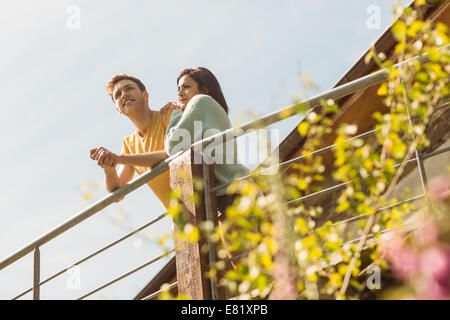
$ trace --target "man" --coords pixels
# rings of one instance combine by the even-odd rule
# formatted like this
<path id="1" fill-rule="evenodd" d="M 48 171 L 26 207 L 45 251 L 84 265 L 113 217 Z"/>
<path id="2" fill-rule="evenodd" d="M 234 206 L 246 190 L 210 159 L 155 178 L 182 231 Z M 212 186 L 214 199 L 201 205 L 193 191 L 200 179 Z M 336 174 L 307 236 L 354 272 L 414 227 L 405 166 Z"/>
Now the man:
<path id="1" fill-rule="evenodd" d="M 148 103 L 149 96 L 143 83 L 137 78 L 124 74 L 114 75 L 107 85 L 107 90 L 115 105 L 118 112 L 128 117 L 136 127 L 136 131 L 132 135 L 122 138 L 122 150 L 120 156 L 102 147 L 91 149 L 90 156 L 98 165 L 104 169 L 106 190 L 110 193 L 132 180 L 135 171 L 140 175 L 167 157 L 164 148 L 164 137 L 170 118 L 172 109 L 179 107 L 174 103 L 169 103 L 160 111 L 151 110 Z M 167 210 L 169 206 L 169 171 L 167 171 L 147 183 Z M 121 164 L 117 172 L 115 166 Z M 147 155 L 152 151 L 152 156 Z"/>

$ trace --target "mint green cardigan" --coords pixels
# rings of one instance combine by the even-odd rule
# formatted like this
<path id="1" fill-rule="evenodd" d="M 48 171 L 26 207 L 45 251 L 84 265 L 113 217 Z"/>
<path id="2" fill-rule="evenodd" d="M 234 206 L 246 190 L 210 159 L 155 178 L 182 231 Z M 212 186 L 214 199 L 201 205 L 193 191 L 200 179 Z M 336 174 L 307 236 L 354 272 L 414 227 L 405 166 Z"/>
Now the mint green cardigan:
<path id="1" fill-rule="evenodd" d="M 184 111 L 178 110 L 173 111 L 166 131 L 165 140 L 165 152 L 170 156 L 181 150 L 187 150 L 191 144 L 202 139 L 213 135 L 232 127 L 228 116 L 218 102 L 208 95 L 199 94 L 193 97 L 189 102 Z M 216 181 L 216 185 L 230 183 L 235 179 L 249 174 L 249 170 L 237 161 L 237 150 L 236 139 L 232 140 L 215 146 L 209 150 L 204 146 L 207 155 L 211 155 L 215 160 L 214 165 Z M 226 187 L 217 190 L 217 195 L 222 195 L 226 194 Z"/>

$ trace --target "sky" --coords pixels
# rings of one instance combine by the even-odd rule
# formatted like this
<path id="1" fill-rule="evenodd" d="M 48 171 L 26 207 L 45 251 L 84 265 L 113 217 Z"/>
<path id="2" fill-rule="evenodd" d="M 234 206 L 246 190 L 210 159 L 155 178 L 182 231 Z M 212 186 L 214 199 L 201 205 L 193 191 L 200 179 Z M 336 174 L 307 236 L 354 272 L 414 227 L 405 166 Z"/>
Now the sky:
<path id="1" fill-rule="evenodd" d="M 3 182 L 0 188 L 0 256 L 1 260 L 75 215 L 107 194 L 103 187 L 103 171 L 89 157 L 90 148 L 102 146 L 114 152 L 120 152 L 121 139 L 135 131 L 131 122 L 116 111 L 105 89 L 106 82 L 116 73 L 126 73 L 140 78 L 148 88 L 150 108 L 157 110 L 170 101 L 176 101 L 176 77 L 186 67 L 204 66 L 210 69 L 219 80 L 228 104 L 233 125 L 237 125 L 256 117 L 265 115 L 289 105 L 300 97 L 300 76 L 308 76 L 319 88 L 306 92 L 308 96 L 331 89 L 393 21 L 392 8 L 396 0 L 348 0 L 344 2 L 331 0 L 258 0 L 127 1 L 107 0 L 17 0 L 4 3 L 0 12 L 0 41 L 3 45 L 0 54 L 1 121 Z M 121 202 L 109 207 L 47 244 L 41 247 L 41 280 L 46 278 L 162 214 L 165 210 L 145 184 Z M 171 232 L 171 221 L 165 219 L 137 235 L 81 265 L 77 272 L 78 282 L 73 286 L 73 273 L 66 273 L 41 287 L 41 299 L 75 299 L 161 254 L 165 249 L 158 244 L 158 237 Z M 132 299 L 169 260 L 166 258 L 92 295 L 89 299 Z M 33 262 L 31 253 L 17 262 L 0 271 L 0 299 L 10 299 L 32 286 Z M 300 118 L 296 116 L 271 126 L 278 134 L 278 143 L 293 129 Z M 238 139 L 240 155 L 253 149 Z M 82 197 L 88 193 L 93 197 L 87 200 Z"/>

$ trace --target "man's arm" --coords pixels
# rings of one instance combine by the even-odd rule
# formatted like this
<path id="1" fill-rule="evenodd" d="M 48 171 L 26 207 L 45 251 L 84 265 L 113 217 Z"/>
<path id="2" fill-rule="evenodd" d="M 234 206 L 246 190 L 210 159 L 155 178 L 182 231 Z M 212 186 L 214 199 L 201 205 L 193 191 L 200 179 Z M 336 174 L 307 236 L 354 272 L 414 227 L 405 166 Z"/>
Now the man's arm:
<path id="1" fill-rule="evenodd" d="M 112 192 L 121 187 L 132 179 L 134 175 L 134 168 L 129 165 L 123 165 L 119 167 L 119 171 L 118 174 L 115 167 L 104 167 L 105 179 L 105 185 L 108 192 Z"/>
<path id="2" fill-rule="evenodd" d="M 134 174 L 134 168 L 131 166 L 121 166 L 118 174 L 115 167 L 104 167 L 105 179 L 105 185 L 108 192 L 112 192 L 119 188 L 130 181 Z M 126 197 L 122 197 L 114 202 L 120 202 Z"/>
<path id="3" fill-rule="evenodd" d="M 164 150 L 139 154 L 135 154 L 125 155 L 124 154 L 118 155 L 102 147 L 99 148 L 91 149 L 91 159 L 97 161 L 98 165 L 105 169 L 106 168 L 115 168 L 116 165 L 119 164 L 130 166 L 152 167 L 169 157 Z M 114 174 L 110 172 L 111 178 L 114 182 L 115 179 Z"/>
<path id="4" fill-rule="evenodd" d="M 130 165 L 122 165 L 119 169 L 119 173 L 117 173 L 116 168 L 117 162 L 115 158 L 115 154 L 102 147 L 99 148 L 91 149 L 90 154 L 91 159 L 97 161 L 98 165 L 104 169 L 105 179 L 105 186 L 108 192 L 112 192 L 119 188 L 130 181 L 133 177 L 134 173 L 134 168 Z M 124 199 L 123 197 L 115 202 L 118 202 Z"/>
<path id="5" fill-rule="evenodd" d="M 168 157 L 167 153 L 163 150 L 157 151 L 139 154 L 125 155 L 115 155 L 116 160 L 118 164 L 121 164 L 130 166 L 153 167 Z"/>

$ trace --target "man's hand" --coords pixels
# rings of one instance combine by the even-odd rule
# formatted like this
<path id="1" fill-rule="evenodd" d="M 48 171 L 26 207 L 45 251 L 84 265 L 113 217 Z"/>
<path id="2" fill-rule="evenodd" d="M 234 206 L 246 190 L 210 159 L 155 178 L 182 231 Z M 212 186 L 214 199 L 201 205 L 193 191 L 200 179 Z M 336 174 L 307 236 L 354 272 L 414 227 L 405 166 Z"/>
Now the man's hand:
<path id="1" fill-rule="evenodd" d="M 118 156 L 114 153 L 102 147 L 98 147 L 100 148 L 95 148 L 90 150 L 90 155 L 91 159 L 97 161 L 97 164 L 101 167 L 105 169 L 110 168 L 114 168 L 118 163 Z"/>
<path id="2" fill-rule="evenodd" d="M 173 110 L 178 109 L 183 110 L 182 106 L 177 103 L 173 102 L 168 102 L 165 106 L 160 109 L 160 112 L 164 113 L 170 110 Z"/>

